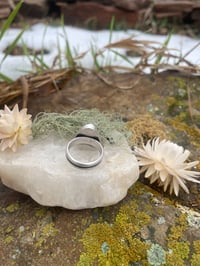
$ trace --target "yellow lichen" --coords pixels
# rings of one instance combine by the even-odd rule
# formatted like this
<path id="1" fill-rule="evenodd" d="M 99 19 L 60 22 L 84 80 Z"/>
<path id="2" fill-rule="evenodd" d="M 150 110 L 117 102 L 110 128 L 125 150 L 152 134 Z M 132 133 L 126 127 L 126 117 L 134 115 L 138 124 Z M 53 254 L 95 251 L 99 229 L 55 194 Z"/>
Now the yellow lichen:
<path id="1" fill-rule="evenodd" d="M 178 241 L 182 236 L 184 231 L 186 230 L 187 226 L 187 219 L 186 221 L 187 215 L 185 213 L 181 213 L 176 219 L 176 225 L 172 226 L 171 225 L 170 231 L 168 237 L 168 243 L 169 249 L 172 244 L 171 243 Z"/>
<path id="2" fill-rule="evenodd" d="M 181 122 L 177 119 L 168 119 L 169 124 L 171 125 L 176 129 L 180 131 L 182 131 L 186 133 L 190 140 L 191 144 L 199 148 L 200 148 L 200 133 L 198 129 L 192 125 L 188 125 L 184 122 L 181 121 Z"/>
<path id="3" fill-rule="evenodd" d="M 138 211 L 138 206 L 133 200 L 129 205 L 125 205 L 121 207 L 113 223 L 113 224 L 106 223 L 102 223 L 92 224 L 84 233 L 82 240 L 84 247 L 85 252 L 81 254 L 79 261 L 78 266 L 87 265 L 91 265 L 96 262 L 99 266 L 110 265 L 123 265 L 127 266 L 135 262 L 140 262 L 144 265 L 148 265 L 146 255 L 147 250 L 150 245 L 142 241 L 137 235 L 143 226 L 149 223 L 150 218 L 147 214 Z"/>
<path id="4" fill-rule="evenodd" d="M 47 211 L 47 208 L 46 208 L 42 207 L 44 208 L 40 208 L 35 212 L 35 216 L 41 218 L 42 218 L 46 215 Z"/>
<path id="5" fill-rule="evenodd" d="M 83 266 L 98 265 L 103 266 L 122 265 L 126 266 L 135 265 L 149 265 L 148 258 L 148 250 L 150 250 L 152 245 L 162 245 L 160 243 L 152 242 L 156 228 L 154 223 L 155 216 L 151 218 L 151 214 L 157 214 L 161 213 L 165 218 L 163 205 L 169 205 L 174 208 L 175 203 L 164 198 L 156 191 L 138 182 L 129 190 L 129 196 L 135 199 L 128 201 L 128 204 L 124 203 L 116 215 L 116 216 L 111 219 L 105 219 L 106 213 L 102 216 L 103 210 L 96 220 L 98 223 L 90 225 L 85 231 L 82 237 L 81 241 L 83 244 L 83 252 L 80 256 L 77 266 Z M 190 261 L 192 266 L 197 266 L 194 261 L 199 257 L 198 248 L 200 245 L 199 241 L 194 241 L 192 250 L 191 245 L 185 234 L 189 228 L 187 220 L 187 214 L 177 210 L 175 214 L 176 218 L 172 220 L 172 225 L 168 224 L 168 220 L 166 218 L 166 224 L 168 226 L 166 244 L 162 244 L 163 249 L 166 255 L 165 260 L 167 266 L 180 266 L 189 265 Z M 152 198 L 156 198 L 159 204 L 155 205 L 156 211 L 151 209 L 155 207 L 152 204 Z M 147 204 L 154 207 L 149 208 Z M 195 252 L 197 252 L 192 254 L 193 248 Z M 149 198 L 149 204 L 146 202 Z M 150 233 L 152 228 L 153 234 Z M 106 208 L 108 212 L 111 210 Z M 140 199 L 145 199 L 144 201 Z"/>
<path id="6" fill-rule="evenodd" d="M 19 209 L 20 206 L 19 203 L 16 203 L 12 204 L 3 209 L 4 211 L 12 213 Z"/>
<path id="7" fill-rule="evenodd" d="M 175 260 L 178 266 L 181 265 L 179 266 L 185 265 L 184 259 L 185 260 L 189 258 L 190 248 L 190 244 L 188 241 L 184 241 L 182 240 L 183 236 L 183 234 L 187 228 L 188 227 L 186 217 L 188 216 L 184 213 L 180 213 L 178 217 L 176 218 L 175 223 L 177 223 L 173 226 L 171 226 L 170 231 L 168 237 L 168 248 L 172 251 L 170 255 L 169 253 L 167 256 L 167 261 L 169 265 L 173 265 L 173 263 L 172 256 L 176 258 L 176 260 Z"/>
<path id="8" fill-rule="evenodd" d="M 183 260 L 181 259 L 179 255 L 173 253 L 171 254 L 167 253 L 166 256 L 166 266 L 185 266 L 185 264 Z"/>
<path id="9" fill-rule="evenodd" d="M 189 242 L 185 241 L 183 243 L 183 241 L 181 242 L 177 242 L 173 244 L 175 245 L 169 247 L 172 248 L 174 254 L 176 254 L 179 258 L 184 259 L 188 259 L 190 249 L 189 246 Z"/>
<path id="10" fill-rule="evenodd" d="M 40 246 L 45 243 L 49 237 L 52 237 L 56 235 L 58 231 L 57 227 L 56 229 L 54 223 L 50 222 L 52 223 L 49 223 L 43 226 L 40 233 L 40 237 L 39 237 L 37 242 L 36 245 L 37 249 L 38 247 L 42 247 Z"/>
<path id="11" fill-rule="evenodd" d="M 185 230 L 186 229 L 188 225 L 187 220 L 187 214 L 185 213 L 181 213 L 176 219 L 176 223 L 181 226 L 182 226 L 182 229 Z"/>
<path id="12" fill-rule="evenodd" d="M 7 234 L 8 234 L 14 230 L 14 226 L 10 225 L 10 227 L 9 225 L 5 232 Z"/>
<path id="13" fill-rule="evenodd" d="M 194 251 L 197 253 L 193 253 L 192 256 L 190 263 L 191 263 L 191 266 L 199 266 L 200 258 L 200 240 L 197 240 L 193 241 L 193 243 Z"/>
<path id="14" fill-rule="evenodd" d="M 191 261 L 189 262 L 191 262 L 191 266 L 199 266 L 200 264 L 199 265 L 200 259 L 200 254 L 193 254 L 192 257 Z"/>
<path id="15" fill-rule="evenodd" d="M 170 234 L 168 236 L 168 241 L 176 241 L 182 236 L 184 228 L 181 226 L 171 226 L 170 230 Z"/>
<path id="16" fill-rule="evenodd" d="M 200 240 L 195 240 L 197 241 L 193 241 L 193 245 L 194 249 L 197 254 L 200 254 Z"/>
<path id="17" fill-rule="evenodd" d="M 6 244 L 11 244 L 9 243 L 13 242 L 13 240 L 14 240 L 12 236 L 7 236 L 9 237 L 6 237 L 4 241 Z"/>

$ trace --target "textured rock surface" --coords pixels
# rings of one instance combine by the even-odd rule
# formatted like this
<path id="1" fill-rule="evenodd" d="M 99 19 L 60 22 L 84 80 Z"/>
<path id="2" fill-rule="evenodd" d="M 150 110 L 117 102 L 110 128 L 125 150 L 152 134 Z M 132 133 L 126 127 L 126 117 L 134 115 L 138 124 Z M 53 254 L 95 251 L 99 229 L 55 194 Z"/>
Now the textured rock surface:
<path id="1" fill-rule="evenodd" d="M 169 200 L 169 194 L 164 192 L 155 184 L 153 189 L 139 182 L 144 182 L 142 177 L 128 191 L 128 195 L 117 204 L 108 207 L 79 210 L 75 211 L 56 207 L 44 207 L 38 204 L 28 196 L 9 189 L 0 182 L 0 257 L 2 266 L 19 265 L 35 266 L 46 265 L 54 266 L 116 265 L 150 265 L 149 260 L 154 265 L 166 265 L 171 266 L 178 265 L 199 266 L 200 256 L 200 222 L 199 213 L 191 211 L 192 206 L 200 211 L 200 188 L 199 184 L 188 183 L 191 193 L 187 195 L 181 191 L 180 196 L 173 201 Z M 171 73 L 156 75 L 142 75 L 110 73 L 106 74 L 100 79 L 100 75 L 83 73 L 74 77 L 66 75 L 65 81 L 55 80 L 60 90 L 52 93 L 54 87 L 50 82 L 42 87 L 35 93 L 29 94 L 28 109 L 30 114 L 35 114 L 41 111 L 60 112 L 69 112 L 75 109 L 94 108 L 111 113 L 120 112 L 125 119 L 132 120 L 136 114 L 142 114 L 148 111 L 152 114 L 152 117 L 165 122 L 173 140 L 191 151 L 191 160 L 200 159 L 199 132 L 194 131 L 193 127 L 189 123 L 187 89 L 191 89 L 192 110 L 199 110 L 199 95 L 200 81 L 198 77 L 185 77 Z M 155 128 L 150 119 L 142 128 L 143 134 L 148 136 Z M 174 122 L 179 118 L 187 117 L 187 125 L 178 120 L 178 130 L 174 130 L 176 125 L 167 124 L 165 120 Z M 13 84 L 12 91 L 21 85 L 19 81 Z M 179 202 L 190 207 L 178 206 Z M 35 88 L 30 80 L 30 87 Z M 1 91 L 6 88 L 4 83 Z"/>
<path id="2" fill-rule="evenodd" d="M 127 144 L 123 144 L 119 146 L 109 145 L 105 145 L 104 150 L 104 157 L 101 163 L 96 167 L 85 169 L 76 167 L 69 163 L 65 157 L 65 146 L 66 142 L 62 140 L 59 141 L 53 138 L 49 138 L 45 140 L 40 139 L 31 141 L 28 145 L 22 147 L 15 153 L 8 151 L 0 153 L 0 175 L 4 184 L 13 189 L 31 196 L 34 200 L 43 205 L 50 206 L 60 206 L 71 209 L 75 209 L 90 208 L 115 204 L 121 200 L 126 196 L 128 188 L 138 179 L 139 175 L 138 163 Z"/>
<path id="3" fill-rule="evenodd" d="M 109 27 L 110 24 L 113 16 L 114 16 L 117 22 L 120 23 L 126 23 L 127 26 L 131 27 L 135 26 L 138 16 L 137 12 L 133 11 L 132 12 L 128 12 L 125 10 L 118 8 L 114 6 L 108 6 L 93 2 L 76 2 L 78 3 L 72 5 L 64 3 L 60 3 L 61 13 L 63 14 L 65 23 L 67 24 L 74 25 L 82 25 L 86 26 L 90 24 L 92 25 L 96 25 L 98 28 L 102 28 Z"/>

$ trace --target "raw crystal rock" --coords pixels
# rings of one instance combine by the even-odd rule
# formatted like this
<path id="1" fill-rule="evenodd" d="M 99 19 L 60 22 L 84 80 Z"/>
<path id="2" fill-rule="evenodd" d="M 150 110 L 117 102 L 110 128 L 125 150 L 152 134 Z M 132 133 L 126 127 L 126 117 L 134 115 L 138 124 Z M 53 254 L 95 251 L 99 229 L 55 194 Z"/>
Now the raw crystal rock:
<path id="1" fill-rule="evenodd" d="M 107 144 L 104 147 L 104 156 L 102 162 L 97 166 L 90 168 L 80 168 L 73 165 L 67 160 L 65 155 L 66 141 L 53 137 L 48 137 L 45 139 L 32 139 L 28 145 L 21 146 L 15 153 L 8 150 L 0 153 L 0 175 L 3 183 L 7 186 L 15 190 L 29 195 L 37 202 L 42 205 L 49 206 L 60 206 L 71 209 L 78 209 L 91 208 L 110 205 L 117 203 L 126 196 L 128 188 L 136 182 L 139 176 L 139 168 L 137 160 L 126 142 L 119 144 L 121 145 Z"/>

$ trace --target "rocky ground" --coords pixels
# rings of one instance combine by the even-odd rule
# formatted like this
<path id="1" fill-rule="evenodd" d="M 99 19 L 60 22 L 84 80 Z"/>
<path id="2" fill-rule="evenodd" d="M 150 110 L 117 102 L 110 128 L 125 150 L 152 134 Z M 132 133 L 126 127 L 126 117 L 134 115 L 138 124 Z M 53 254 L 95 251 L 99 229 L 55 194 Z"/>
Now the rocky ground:
<path id="1" fill-rule="evenodd" d="M 187 265 L 198 266 L 200 259 L 200 186 L 196 184 L 188 184 L 191 194 L 185 194 L 182 190 L 178 197 L 170 196 L 168 192 L 164 193 L 157 185 L 151 185 L 142 177 L 129 191 L 125 199 L 114 206 L 84 210 L 73 211 L 58 207 L 49 207 L 41 206 L 35 202 L 28 196 L 11 190 L 0 183 L 0 265 L 5 266 L 15 265 L 24 266 L 28 265 L 35 266 L 47 265 L 56 266 L 123 265 L 159 265 L 178 266 Z M 200 78 L 176 72 L 165 72 L 161 74 L 142 75 L 131 73 L 118 74 L 113 72 L 109 73 L 80 70 L 62 70 L 57 73 L 46 73 L 24 78 L 10 84 L 1 81 L 0 86 L 1 95 L 0 100 L 1 109 L 5 103 L 11 106 L 17 102 L 21 106 L 28 106 L 28 112 L 35 116 L 39 111 L 60 112 L 70 112 L 76 109 L 86 109 L 97 108 L 101 111 L 120 114 L 125 121 L 129 122 L 129 129 L 134 128 L 135 138 L 142 136 L 148 138 L 156 136 L 164 136 L 183 146 L 191 151 L 191 160 L 200 160 L 200 105 Z M 60 1 L 62 9 L 79 8 L 85 6 L 99 5 L 99 1 L 76 2 L 72 1 Z M 193 7 L 199 1 L 180 1 L 184 6 L 183 15 L 190 7 L 188 2 L 193 3 Z M 43 12 L 42 17 L 49 12 L 54 12 L 58 1 L 48 1 L 54 6 L 53 10 L 39 10 Z M 109 10 L 108 5 L 109 0 L 104 2 L 101 11 Z M 147 5 L 148 1 L 137 1 L 136 3 Z M 136 5 L 138 9 L 134 9 L 135 15 L 142 6 Z M 117 5 L 111 5 L 114 9 L 119 8 L 119 0 Z M 8 14 L 13 6 L 6 6 Z M 128 4 L 132 1 L 120 1 Z M 7 1 L 14 4 L 18 1 Z M 43 4 L 48 2 L 42 1 L 37 1 Z M 195 6 L 196 12 L 200 6 Z M 3 94 L 6 90 L 8 97 Z M 196 170 L 200 170 L 199 164 Z"/>
<path id="2" fill-rule="evenodd" d="M 57 207 L 47 207 L 38 205 L 30 197 L 11 190 L 0 184 L 0 254 L 2 266 L 13 265 L 70 265 L 193 265 L 197 266 L 199 261 L 200 221 L 199 209 L 200 203 L 200 186 L 196 184 L 188 184 L 191 193 L 187 195 L 182 190 L 178 198 L 170 196 L 168 192 L 164 194 L 155 184 L 151 189 L 148 182 L 142 178 L 130 189 L 125 199 L 114 206 L 87 210 L 73 211 Z M 199 101 L 200 85 L 198 77 L 186 77 L 176 73 L 168 73 L 157 75 L 118 74 L 114 73 L 106 74 L 102 72 L 66 71 L 65 75 L 56 80 L 56 91 L 54 87 L 55 82 L 50 81 L 36 91 L 29 94 L 27 101 L 29 113 L 35 114 L 41 111 L 63 112 L 78 109 L 86 109 L 97 108 L 101 111 L 118 113 L 127 121 L 138 129 L 137 134 L 150 137 L 166 134 L 168 137 L 191 151 L 191 160 L 200 159 L 199 146 L 200 141 L 199 126 Z M 21 105 L 23 101 L 21 96 L 13 100 Z M 21 84 L 17 80 L 11 87 L 15 89 Z M 191 94 L 188 100 L 188 90 Z"/>
<path id="3" fill-rule="evenodd" d="M 174 25 L 177 31 L 177 25 L 181 24 L 182 28 L 185 23 L 191 25 L 194 29 L 199 29 L 200 25 L 200 0 L 194 0 L 187 1 L 179 0 L 166 1 L 158 0 L 154 1 L 146 0 L 106 0 L 102 1 L 98 0 L 40 0 L 36 1 L 28 0 L 24 0 L 21 8 L 16 20 L 17 24 L 22 23 L 27 19 L 32 20 L 32 24 L 36 19 L 43 19 L 48 17 L 48 20 L 54 20 L 63 16 L 65 23 L 72 25 L 83 27 L 89 27 L 90 29 L 109 28 L 112 17 L 115 17 L 116 23 L 116 28 L 121 29 L 138 27 L 145 30 L 150 29 L 155 33 L 161 30 L 161 33 L 165 33 L 165 26 L 170 25 L 167 29 L 170 30 Z M 19 0 L 6 1 L 0 0 L 0 20 L 6 19 L 11 12 L 15 7 Z"/>

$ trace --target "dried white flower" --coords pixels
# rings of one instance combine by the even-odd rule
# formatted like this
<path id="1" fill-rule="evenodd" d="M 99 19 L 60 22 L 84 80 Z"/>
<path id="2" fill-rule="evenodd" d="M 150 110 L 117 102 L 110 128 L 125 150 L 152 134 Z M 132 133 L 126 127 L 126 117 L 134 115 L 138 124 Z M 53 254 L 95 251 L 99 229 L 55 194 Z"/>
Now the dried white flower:
<path id="1" fill-rule="evenodd" d="M 134 153 L 139 161 L 139 163 L 142 167 L 140 172 L 145 172 L 145 178 L 149 178 L 151 183 L 158 181 L 159 185 L 164 187 L 165 192 L 169 186 L 170 188 L 170 194 L 174 191 L 175 195 L 178 196 L 179 190 L 179 186 L 182 187 L 185 192 L 190 193 L 186 185 L 185 186 L 186 181 L 190 181 L 200 183 L 196 178 L 200 177 L 200 172 L 188 170 L 192 167 L 198 164 L 198 161 L 187 163 L 185 161 L 191 153 L 187 150 L 184 150 L 183 147 L 169 141 L 165 140 L 160 141 L 159 138 L 156 138 L 151 141 L 150 139 L 142 148 L 135 147 Z"/>
<path id="2" fill-rule="evenodd" d="M 25 108 L 20 111 L 18 105 L 16 104 L 13 109 L 14 110 L 10 110 L 5 104 L 4 110 L 0 110 L 0 146 L 1 151 L 3 151 L 8 148 L 13 149 L 11 150 L 15 152 L 17 148 L 20 144 L 27 144 L 28 140 L 32 133 L 31 128 L 32 123 L 31 119 L 31 115 L 27 115 L 27 109 Z"/>

